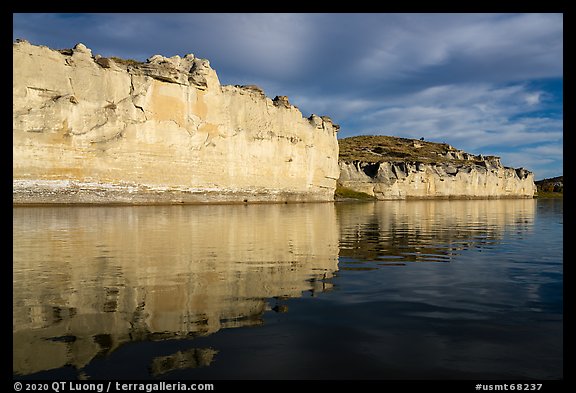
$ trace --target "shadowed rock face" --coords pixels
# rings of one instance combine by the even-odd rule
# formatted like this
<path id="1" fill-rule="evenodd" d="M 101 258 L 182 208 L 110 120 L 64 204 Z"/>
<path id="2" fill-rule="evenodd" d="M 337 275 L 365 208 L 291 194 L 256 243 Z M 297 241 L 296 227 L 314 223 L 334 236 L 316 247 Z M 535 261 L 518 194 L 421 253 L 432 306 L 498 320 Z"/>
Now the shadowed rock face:
<path id="1" fill-rule="evenodd" d="M 58 51 L 19 40 L 13 46 L 13 203 L 147 203 L 277 201 L 332 201 L 339 170 L 338 157 L 337 126 L 327 117 L 312 116 L 307 119 L 283 96 L 273 101 L 257 86 L 221 86 L 217 76 L 207 60 L 192 55 L 167 57 L 156 55 L 144 63 L 92 55 L 92 51 L 80 43 L 73 49 Z"/>

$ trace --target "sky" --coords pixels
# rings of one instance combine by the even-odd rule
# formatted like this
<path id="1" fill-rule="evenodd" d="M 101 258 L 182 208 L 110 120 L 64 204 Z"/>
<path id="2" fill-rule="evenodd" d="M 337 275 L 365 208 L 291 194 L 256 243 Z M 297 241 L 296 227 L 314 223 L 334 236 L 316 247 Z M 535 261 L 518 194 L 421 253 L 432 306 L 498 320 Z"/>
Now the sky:
<path id="1" fill-rule="evenodd" d="M 339 13 L 253 14 L 233 13 L 169 14 L 165 13 L 119 14 L 42 14 L 13 14 L 13 39 L 25 39 L 36 45 L 45 45 L 55 49 L 73 48 L 79 41 L 92 50 L 93 55 L 114 56 L 144 61 L 157 53 L 167 57 L 191 53 L 208 60 L 223 84 L 242 85 L 255 84 L 263 88 L 267 96 L 285 95 L 308 117 L 311 113 L 330 116 L 340 127 L 339 138 L 361 135 L 389 135 L 445 143 L 473 154 L 498 155 L 505 166 L 523 167 L 533 172 L 536 180 L 563 175 L 563 15 L 551 13 L 535 14 L 423 13 Z"/>

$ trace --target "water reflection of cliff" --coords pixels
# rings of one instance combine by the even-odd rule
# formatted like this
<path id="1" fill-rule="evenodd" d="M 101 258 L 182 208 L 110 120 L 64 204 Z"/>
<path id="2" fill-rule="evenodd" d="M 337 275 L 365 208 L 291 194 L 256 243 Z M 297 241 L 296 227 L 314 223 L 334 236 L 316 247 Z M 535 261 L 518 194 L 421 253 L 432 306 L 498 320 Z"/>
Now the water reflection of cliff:
<path id="1" fill-rule="evenodd" d="M 430 201 L 424 200 L 392 201 L 357 204 L 338 204 L 337 208 L 340 230 L 340 252 L 341 262 L 340 269 L 355 269 L 355 263 L 359 264 L 358 269 L 376 268 L 376 266 L 366 267 L 364 261 L 373 261 L 380 265 L 402 265 L 409 261 L 432 262 L 444 262 L 449 261 L 462 250 L 474 248 L 479 249 L 488 248 L 501 241 L 504 234 L 511 229 L 520 233 L 530 230 L 533 225 L 536 206 L 536 201 L 532 199 L 520 200 L 444 200 Z"/>
<path id="2" fill-rule="evenodd" d="M 214 333 L 220 329 L 261 324 L 264 311 L 283 308 L 272 298 L 297 297 L 304 291 L 323 291 L 329 285 L 323 278 L 330 278 L 338 267 L 338 231 L 335 206 L 331 204 L 308 205 L 270 205 L 224 206 L 24 208 L 13 209 L 13 357 L 14 373 L 23 375 L 70 365 L 80 370 L 98 356 L 109 353 L 124 343 L 136 340 L 159 340 L 169 338 L 189 338 Z M 150 368 L 153 375 L 160 375 L 172 369 L 205 366 L 217 355 L 217 349 L 206 348 L 180 352 L 152 360 Z"/>

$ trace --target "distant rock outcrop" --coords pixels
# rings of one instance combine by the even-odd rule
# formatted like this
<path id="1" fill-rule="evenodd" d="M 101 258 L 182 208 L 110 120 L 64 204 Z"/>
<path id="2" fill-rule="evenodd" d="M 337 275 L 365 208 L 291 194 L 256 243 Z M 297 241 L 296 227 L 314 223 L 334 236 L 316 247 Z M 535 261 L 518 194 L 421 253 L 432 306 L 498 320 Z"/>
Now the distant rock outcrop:
<path id="1" fill-rule="evenodd" d="M 535 181 L 535 183 L 539 192 L 558 193 L 563 193 L 563 176 L 558 176 L 551 178 L 546 178 L 541 180 Z"/>
<path id="2" fill-rule="evenodd" d="M 313 115 L 308 119 L 283 96 L 270 100 L 258 86 L 222 86 L 208 61 L 191 55 L 166 57 L 155 54 L 144 63 L 112 57 L 93 56 L 91 50 L 81 43 L 72 49 L 55 50 L 18 39 L 13 45 L 13 203 L 166 203 L 292 201 L 332 201 L 339 172 L 338 157 L 337 126 L 328 118 Z"/>
<path id="3" fill-rule="evenodd" d="M 502 166 L 499 157 L 493 156 L 472 155 L 449 145 L 412 139 L 383 136 L 365 136 L 340 139 L 340 177 L 338 182 L 342 187 L 367 194 L 381 200 L 415 198 L 532 198 L 536 190 L 533 173 L 523 168 L 516 169 Z"/>

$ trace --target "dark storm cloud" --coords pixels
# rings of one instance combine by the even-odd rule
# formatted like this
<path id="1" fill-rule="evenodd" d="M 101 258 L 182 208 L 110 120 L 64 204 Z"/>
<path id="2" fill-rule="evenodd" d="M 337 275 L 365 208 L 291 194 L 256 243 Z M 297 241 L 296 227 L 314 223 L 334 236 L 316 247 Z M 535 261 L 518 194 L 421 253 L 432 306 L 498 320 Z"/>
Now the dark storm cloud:
<path id="1" fill-rule="evenodd" d="M 562 121 L 561 90 L 531 82 L 546 80 L 561 81 L 563 74 L 563 16 L 559 14 L 15 14 L 13 37 L 56 48 L 72 47 L 78 42 L 84 43 L 97 54 L 143 60 L 155 54 L 170 56 L 190 53 L 209 59 L 224 84 L 258 84 L 270 96 L 285 95 L 307 115 L 313 113 L 329 115 L 342 126 L 341 136 L 368 133 L 380 133 L 413 137 L 437 138 L 469 151 L 490 154 L 503 153 L 503 163 L 525 166 L 537 172 L 536 177 L 561 174 Z M 539 164 L 534 159 L 534 150 L 539 152 Z M 513 163 L 506 162 L 506 156 L 513 158 Z"/>

